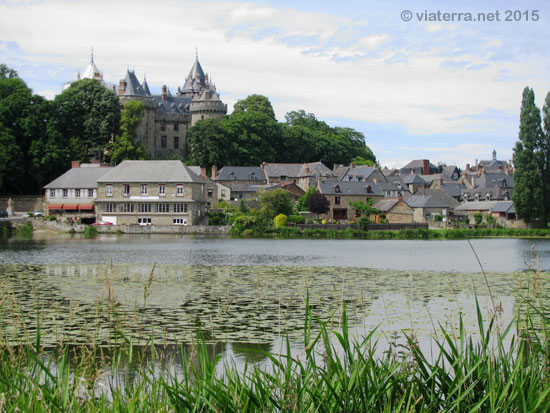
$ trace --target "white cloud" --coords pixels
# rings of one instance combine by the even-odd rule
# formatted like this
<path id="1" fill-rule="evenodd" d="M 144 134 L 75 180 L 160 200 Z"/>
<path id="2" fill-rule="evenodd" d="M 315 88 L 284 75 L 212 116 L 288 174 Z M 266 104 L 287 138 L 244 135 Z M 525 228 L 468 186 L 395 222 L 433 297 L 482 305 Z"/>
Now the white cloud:
<path id="1" fill-rule="evenodd" d="M 364 37 L 357 42 L 358 48 L 365 48 L 369 50 L 373 50 L 377 49 L 389 41 L 389 35 L 385 34 L 380 35 L 375 35 Z"/>

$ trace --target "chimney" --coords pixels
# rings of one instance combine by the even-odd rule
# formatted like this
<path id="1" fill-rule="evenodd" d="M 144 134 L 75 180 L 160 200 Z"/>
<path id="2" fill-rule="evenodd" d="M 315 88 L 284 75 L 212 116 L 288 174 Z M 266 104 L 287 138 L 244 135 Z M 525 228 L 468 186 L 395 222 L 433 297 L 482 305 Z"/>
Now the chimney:
<path id="1" fill-rule="evenodd" d="M 217 167 L 214 163 L 211 168 L 211 179 L 214 180 L 217 178 Z"/>
<path id="2" fill-rule="evenodd" d="M 162 87 L 161 97 L 162 95 L 162 100 L 165 101 L 167 100 L 167 87 L 168 86 L 164 85 Z"/>
<path id="3" fill-rule="evenodd" d="M 81 76 L 79 71 L 77 74 L 77 80 L 81 80 Z"/>
<path id="4" fill-rule="evenodd" d="M 71 168 L 79 168 L 80 166 L 80 161 L 72 161 L 71 164 Z"/>
<path id="5" fill-rule="evenodd" d="M 124 80 L 120 80 L 119 85 L 119 95 L 123 95 L 125 92 L 126 86 L 126 82 Z"/>
<path id="6" fill-rule="evenodd" d="M 305 170 L 305 175 L 308 176 L 309 176 L 310 172 L 309 165 L 306 165 Z"/>
<path id="7" fill-rule="evenodd" d="M 484 168 L 481 168 L 480 172 L 480 176 L 485 176 L 486 172 Z"/>
<path id="8" fill-rule="evenodd" d="M 400 195 L 397 197 L 399 205 L 402 205 L 403 203 L 403 197 L 404 196 Z"/>
<path id="9" fill-rule="evenodd" d="M 466 171 L 470 171 L 470 165 L 468 162 L 466 165 L 466 169 L 465 167 Z"/>
<path id="10" fill-rule="evenodd" d="M 429 160 L 425 159 L 423 161 L 422 159 L 422 164 L 423 174 L 426 175 L 430 175 L 430 171 Z"/>
<path id="11" fill-rule="evenodd" d="M 201 168 L 201 177 L 204 181 L 206 178 L 206 168 Z"/>
<path id="12" fill-rule="evenodd" d="M 265 168 L 266 162 L 262 162 L 262 164 L 260 166 L 263 171 L 265 171 Z"/>

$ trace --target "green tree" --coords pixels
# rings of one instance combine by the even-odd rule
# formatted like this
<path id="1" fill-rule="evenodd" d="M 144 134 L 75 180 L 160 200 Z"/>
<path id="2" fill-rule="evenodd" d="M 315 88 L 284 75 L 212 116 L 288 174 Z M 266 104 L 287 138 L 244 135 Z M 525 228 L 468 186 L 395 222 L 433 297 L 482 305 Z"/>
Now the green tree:
<path id="1" fill-rule="evenodd" d="M 263 113 L 271 118 L 275 121 L 275 114 L 271 103 L 267 97 L 262 95 L 257 94 L 253 94 L 242 100 L 237 101 L 234 106 L 234 113 L 253 111 Z"/>
<path id="2" fill-rule="evenodd" d="M 543 130 L 541 138 L 541 153 L 540 166 L 542 173 L 543 199 L 543 218 L 546 223 L 550 222 L 550 92 L 548 92 L 546 96 L 542 111 L 543 117 L 543 123 L 542 121 Z"/>
<path id="3" fill-rule="evenodd" d="M 116 138 L 106 146 L 108 159 L 111 165 L 116 165 L 124 160 L 131 159 L 136 160 L 145 159 L 145 153 L 144 148 L 136 143 L 137 129 L 141 121 L 144 106 L 142 102 L 138 101 L 130 101 L 125 104 L 121 119 L 121 135 Z"/>
<path id="4" fill-rule="evenodd" d="M 186 138 L 189 154 L 189 160 L 193 163 L 208 168 L 215 164 L 219 167 L 231 164 L 231 153 L 232 145 L 231 138 L 224 129 L 224 120 L 219 122 L 213 119 L 199 120 L 193 127 L 188 130 Z"/>
<path id="5" fill-rule="evenodd" d="M 350 206 L 351 206 L 363 216 L 369 217 L 369 220 L 371 215 L 375 215 L 379 213 L 380 213 L 380 211 L 372 206 L 375 202 L 374 198 L 370 198 L 365 202 L 362 201 L 350 202 Z"/>
<path id="6" fill-rule="evenodd" d="M 14 78 L 18 78 L 19 77 L 17 71 L 8 67 L 8 66 L 2 63 L 1 65 L 0 63 L 0 79 Z"/>
<path id="7" fill-rule="evenodd" d="M 70 142 L 71 157 L 76 160 L 88 161 L 91 154 L 102 160 L 103 158 L 103 151 L 108 142 L 119 132 L 119 127 L 121 114 L 119 100 L 115 93 L 107 89 L 93 79 L 83 79 L 72 83 L 70 87 L 57 96 L 54 101 L 56 121 L 58 129 L 67 142 Z"/>
<path id="8" fill-rule="evenodd" d="M 544 215 L 543 199 L 544 201 L 543 181 L 542 177 L 546 175 L 543 164 L 542 141 L 543 135 L 541 127 L 541 121 L 540 110 L 536 107 L 534 91 L 527 86 L 523 92 L 520 119 L 519 139 L 516 143 L 514 150 L 514 164 L 516 168 L 514 175 L 514 186 L 513 199 L 518 216 L 527 221 L 543 218 L 547 219 Z"/>
<path id="9" fill-rule="evenodd" d="M 293 202 L 288 192 L 280 188 L 273 190 L 265 190 L 260 192 L 259 199 L 261 207 L 261 211 L 267 218 L 272 219 L 279 214 L 290 215 L 292 212 L 293 206 Z"/>

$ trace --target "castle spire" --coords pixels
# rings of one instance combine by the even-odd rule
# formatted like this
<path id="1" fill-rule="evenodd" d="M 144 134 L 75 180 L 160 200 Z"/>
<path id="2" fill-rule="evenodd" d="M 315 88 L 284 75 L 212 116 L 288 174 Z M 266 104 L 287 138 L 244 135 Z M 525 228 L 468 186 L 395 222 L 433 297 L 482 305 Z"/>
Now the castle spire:
<path id="1" fill-rule="evenodd" d="M 198 63 L 198 47 L 197 46 L 195 47 L 196 51 L 196 60 Z"/>
<path id="2" fill-rule="evenodd" d="M 94 63 L 94 54 L 93 45 L 91 48 L 91 63 Z"/>

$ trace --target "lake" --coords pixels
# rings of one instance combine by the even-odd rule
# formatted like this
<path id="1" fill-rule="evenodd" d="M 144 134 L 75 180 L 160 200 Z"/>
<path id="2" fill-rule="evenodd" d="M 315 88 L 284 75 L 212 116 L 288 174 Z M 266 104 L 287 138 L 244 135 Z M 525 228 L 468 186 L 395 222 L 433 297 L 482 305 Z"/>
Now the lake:
<path id="1" fill-rule="evenodd" d="M 499 321 L 504 325 L 511 321 L 524 296 L 532 297 L 548 306 L 550 281 L 546 272 L 538 275 L 524 270 L 538 267 L 550 271 L 550 240 L 484 239 L 468 241 L 338 240 L 285 240 L 163 235 L 100 235 L 92 240 L 76 235 L 36 235 L 31 239 L 11 238 L 0 241 L 1 321 L 1 340 L 14 344 L 34 337 L 39 314 L 43 344 L 52 346 L 61 341 L 79 345 L 93 341 L 108 347 L 113 339 L 113 322 L 119 323 L 129 338 L 139 344 L 155 337 L 155 342 L 167 344 L 193 341 L 198 325 L 204 331 L 209 341 L 226 359 L 243 358 L 258 362 L 258 356 L 247 350 L 256 346 L 269 351 L 278 351 L 286 336 L 290 337 L 295 351 L 300 351 L 307 295 L 315 316 L 325 321 L 334 314 L 334 328 L 338 326 L 341 306 L 345 303 L 354 333 L 360 337 L 378 326 L 377 336 L 382 343 L 413 333 L 419 340 L 420 345 L 429 348 L 431 338 L 439 323 L 451 329 L 457 328 L 460 314 L 469 332 L 475 333 L 477 328 L 475 305 L 476 295 L 487 319 L 495 306 L 499 308 Z M 473 251 L 477 254 L 487 274 L 487 283 Z"/>

